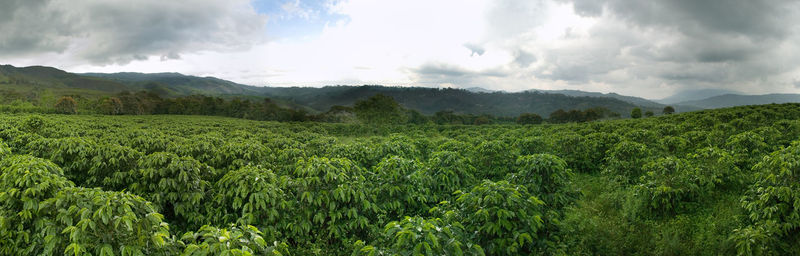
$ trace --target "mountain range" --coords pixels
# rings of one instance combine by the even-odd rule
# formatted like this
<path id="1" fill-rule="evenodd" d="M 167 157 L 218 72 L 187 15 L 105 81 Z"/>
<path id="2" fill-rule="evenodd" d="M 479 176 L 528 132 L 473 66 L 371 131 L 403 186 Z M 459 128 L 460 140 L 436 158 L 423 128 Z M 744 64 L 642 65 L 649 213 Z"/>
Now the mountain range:
<path id="1" fill-rule="evenodd" d="M 568 110 L 602 107 L 625 116 L 635 107 L 659 113 L 668 103 L 680 112 L 744 105 L 793 102 L 800 102 L 800 94 L 741 95 L 729 90 L 711 89 L 680 92 L 664 99 L 652 100 L 613 93 L 603 93 L 574 90 L 532 90 L 520 92 L 494 91 L 478 87 L 464 89 L 411 87 L 388 87 L 377 85 L 309 87 L 260 87 L 241 84 L 213 77 L 201 77 L 184 75 L 179 73 L 94 73 L 76 74 L 45 66 L 17 67 L 0 64 L 0 101 L 9 101 L 15 98 L 26 98 L 30 100 L 37 97 L 65 95 L 87 98 L 107 97 L 124 91 L 149 91 L 164 97 L 176 97 L 192 95 L 203 95 L 223 97 L 270 98 L 283 105 L 316 113 L 328 111 L 332 106 L 352 106 L 355 102 L 379 93 L 391 96 L 403 106 L 430 115 L 440 111 L 451 111 L 468 114 L 489 114 L 497 116 L 514 116 L 524 113 L 533 113 L 546 116 L 558 109 Z"/>

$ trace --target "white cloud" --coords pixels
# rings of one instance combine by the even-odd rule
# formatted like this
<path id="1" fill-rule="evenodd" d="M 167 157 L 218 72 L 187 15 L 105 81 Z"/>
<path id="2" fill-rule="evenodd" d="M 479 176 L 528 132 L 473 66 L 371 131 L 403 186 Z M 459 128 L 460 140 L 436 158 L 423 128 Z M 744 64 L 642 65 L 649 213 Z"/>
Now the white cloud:
<path id="1" fill-rule="evenodd" d="M 21 33 L 0 43 L 20 45 L 31 40 L 36 43 L 20 52 L 3 54 L 16 64 L 45 64 L 82 72 L 115 72 L 119 71 L 172 72 L 213 76 L 253 85 L 314 86 L 333 84 L 377 84 L 414 86 L 481 87 L 511 91 L 531 89 L 578 89 L 659 98 L 685 88 L 725 88 L 754 93 L 797 92 L 800 75 L 800 38 L 793 14 L 799 13 L 797 4 L 776 3 L 787 8 L 777 8 L 766 1 L 735 1 L 721 10 L 716 10 L 717 2 L 700 3 L 657 0 L 630 5 L 618 0 L 454 0 L 422 1 L 330 0 L 321 5 L 327 9 L 311 10 L 303 0 L 289 0 L 282 7 L 285 15 L 310 19 L 330 14 L 348 17 L 328 22 L 320 33 L 268 41 L 247 39 L 263 37 L 263 16 L 254 13 L 247 1 L 203 1 L 192 7 L 147 0 L 145 7 L 131 9 L 149 19 L 167 19 L 160 22 L 142 23 L 148 27 L 169 25 L 179 29 L 132 28 L 127 32 L 110 33 L 123 22 L 143 22 L 134 18 L 103 16 L 111 26 L 106 29 L 99 25 L 95 32 L 79 33 L 89 20 L 81 17 L 60 32 L 41 27 L 43 41 Z M 86 10 L 122 10 L 126 2 L 83 1 Z M 201 18 L 199 27 L 189 26 L 190 19 L 169 20 L 174 12 Z M 49 3 L 43 12 L 64 5 L 65 0 L 40 1 Z M 0 10 L 0 24 L 18 24 L 31 19 L 7 21 L 1 16 L 9 10 Z M 38 9 L 21 4 L 18 13 L 31 14 Z M 71 19 L 53 14 L 41 20 L 51 22 Z M 81 9 L 69 9 L 66 14 L 77 15 L 88 11 Z M 159 35 L 167 32 L 171 35 L 148 40 L 150 34 Z M 148 13 L 155 6 L 168 10 Z M 128 35 L 137 44 L 126 44 Z M 748 9 L 765 13 L 748 14 Z M 729 13 L 730 8 L 745 11 Z M 759 20 L 741 21 L 750 17 Z"/>

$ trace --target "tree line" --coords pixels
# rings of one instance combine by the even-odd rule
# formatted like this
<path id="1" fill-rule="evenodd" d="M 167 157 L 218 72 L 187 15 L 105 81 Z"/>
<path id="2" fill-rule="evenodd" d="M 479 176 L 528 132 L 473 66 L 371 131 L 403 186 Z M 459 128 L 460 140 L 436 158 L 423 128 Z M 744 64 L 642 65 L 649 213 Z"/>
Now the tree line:
<path id="1" fill-rule="evenodd" d="M 93 101 L 86 102 L 86 106 L 80 107 L 96 113 L 110 115 L 138 115 L 163 114 L 223 116 L 265 121 L 309 121 L 345 123 L 387 124 L 391 125 L 406 124 L 473 125 L 517 123 L 526 124 L 587 122 L 605 119 L 620 119 L 620 114 L 603 107 L 594 107 L 583 110 L 577 109 L 567 110 L 559 109 L 551 113 L 547 119 L 533 113 L 524 113 L 515 117 L 501 117 L 488 114 L 465 114 L 450 110 L 441 110 L 428 117 L 416 110 L 404 108 L 391 96 L 377 94 L 363 100 L 358 101 L 352 106 L 332 106 L 326 113 L 312 114 L 302 109 L 281 107 L 269 98 L 225 98 L 199 95 L 171 98 L 163 98 L 153 92 L 141 91 L 139 92 L 125 92 Z M 60 98 L 54 106 L 57 113 L 68 114 L 78 113 L 80 103 L 71 96 L 65 96 Z M 633 108 L 631 118 L 642 118 L 641 108 Z M 674 108 L 668 106 L 664 108 L 663 114 L 674 114 Z M 647 111 L 644 115 L 648 117 L 653 116 L 653 111 Z"/>

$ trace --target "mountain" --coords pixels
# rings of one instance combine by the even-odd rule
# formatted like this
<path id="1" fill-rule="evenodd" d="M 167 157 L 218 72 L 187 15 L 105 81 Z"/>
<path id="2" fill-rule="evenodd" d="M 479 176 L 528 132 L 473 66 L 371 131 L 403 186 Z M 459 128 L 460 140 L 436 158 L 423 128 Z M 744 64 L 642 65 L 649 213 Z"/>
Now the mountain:
<path id="1" fill-rule="evenodd" d="M 480 87 L 469 87 L 464 89 L 471 92 L 480 93 L 490 93 L 495 92 L 495 91 L 487 89 Z"/>
<path id="2" fill-rule="evenodd" d="M 405 107 L 419 111 L 424 114 L 431 115 L 439 111 L 453 111 L 458 113 L 477 114 L 489 114 L 497 116 L 517 116 L 522 113 L 533 113 L 546 117 L 551 113 L 557 110 L 585 109 L 595 107 L 603 107 L 625 116 L 629 115 L 631 109 L 641 106 L 614 98 L 608 97 L 593 97 L 583 96 L 577 97 L 553 93 L 531 92 L 524 92 L 510 93 L 506 92 L 476 93 L 463 89 L 444 88 L 444 89 L 416 87 L 389 87 L 370 85 L 363 86 L 328 86 L 320 88 L 294 87 L 281 88 L 275 87 L 263 88 L 266 97 L 281 99 L 297 104 L 307 106 L 319 112 L 325 112 L 333 106 L 344 106 L 353 105 L 356 101 L 365 99 L 379 93 L 393 97 L 399 103 Z M 642 107 L 646 110 L 650 110 L 659 113 L 663 105 L 658 108 Z"/>
<path id="3" fill-rule="evenodd" d="M 212 95 L 252 95 L 260 93 L 259 87 L 244 85 L 212 77 L 203 77 L 189 76 L 178 73 L 137 73 L 126 72 L 122 73 L 86 73 L 81 75 L 92 77 L 102 78 L 122 83 L 139 90 L 154 90 L 163 92 L 167 96 L 182 96 L 195 94 Z"/>
<path id="4" fill-rule="evenodd" d="M 789 103 L 800 102 L 800 94 L 775 94 L 753 95 L 724 94 L 726 95 L 721 95 L 698 100 L 686 101 L 678 103 L 680 105 L 685 105 L 694 106 L 702 108 L 721 108 L 746 105 L 758 105 L 776 103 Z"/>
<path id="5" fill-rule="evenodd" d="M 664 104 L 674 104 L 682 102 L 693 101 L 700 100 L 716 96 L 728 94 L 740 94 L 739 92 L 731 90 L 723 89 L 699 89 L 695 90 L 685 90 L 668 97 L 655 101 Z"/>
<path id="6" fill-rule="evenodd" d="M 119 92 L 128 89 L 126 85 L 117 82 L 74 74 L 65 71 L 50 67 L 36 66 L 18 68 L 10 65 L 0 65 L 0 83 L 10 87 L 22 89 L 54 89 L 64 91 L 69 91 L 69 89 L 79 89 L 106 92 Z"/>
<path id="7" fill-rule="evenodd" d="M 577 90 L 537 90 L 535 89 L 531 91 L 536 91 L 546 93 L 565 94 L 563 95 L 578 97 L 598 97 L 613 98 L 617 99 L 637 105 L 644 107 L 653 108 L 661 108 L 665 107 L 665 105 L 642 98 L 632 96 L 628 96 L 622 95 L 615 93 L 609 93 L 589 92 Z"/>
<path id="8" fill-rule="evenodd" d="M 0 103 L 5 103 L 18 99 L 28 100 L 44 106 L 51 106 L 58 96 L 67 95 L 88 99 L 109 96 L 124 91 L 149 91 L 164 97 L 177 97 L 198 94 L 213 96 L 256 98 L 267 97 L 282 106 L 303 109 L 313 113 L 327 112 L 332 106 L 352 106 L 355 102 L 381 93 L 392 97 L 405 107 L 430 115 L 440 111 L 451 111 L 464 114 L 490 114 L 496 116 L 517 116 L 522 113 L 534 113 L 546 117 L 551 113 L 559 109 L 567 110 L 600 107 L 627 116 L 633 108 L 639 107 L 659 114 L 663 106 L 640 98 L 611 94 L 592 93 L 576 91 L 521 92 L 513 93 L 498 91 L 490 91 L 482 88 L 458 89 L 445 89 L 414 87 L 387 87 L 374 85 L 356 86 L 329 86 L 320 88 L 300 87 L 257 87 L 240 84 L 212 77 L 189 76 L 177 73 L 156 73 L 152 74 L 136 73 L 98 73 L 76 74 L 50 67 L 35 66 L 20 68 L 6 65 L 0 67 Z M 681 112 L 687 109 L 675 107 Z"/>

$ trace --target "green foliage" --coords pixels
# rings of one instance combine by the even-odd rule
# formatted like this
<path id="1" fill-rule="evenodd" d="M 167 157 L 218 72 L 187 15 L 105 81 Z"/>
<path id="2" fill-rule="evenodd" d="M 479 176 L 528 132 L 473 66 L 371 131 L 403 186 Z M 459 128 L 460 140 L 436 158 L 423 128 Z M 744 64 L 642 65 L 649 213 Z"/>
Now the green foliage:
<path id="1" fill-rule="evenodd" d="M 227 228 L 219 228 L 207 225 L 202 227 L 196 232 L 187 232 L 181 238 L 182 243 L 186 244 L 185 248 L 180 255 L 187 256 L 222 255 L 240 256 L 261 255 L 271 255 L 275 256 L 290 255 L 288 247 L 285 243 L 274 242 L 271 244 L 267 243 L 258 229 L 252 226 L 236 226 L 232 225 Z"/>
<path id="2" fill-rule="evenodd" d="M 486 179 L 495 180 L 503 177 L 510 171 L 515 158 L 514 151 L 509 150 L 510 147 L 502 141 L 498 140 L 489 140 L 481 143 L 475 147 L 473 157 L 476 170 L 476 175 L 480 179 Z"/>
<path id="3" fill-rule="evenodd" d="M 168 225 L 162 221 L 163 217 L 152 208 L 150 203 L 138 196 L 122 192 L 109 192 L 96 189 L 78 188 L 65 188 L 40 205 L 40 211 L 49 217 L 43 220 L 47 224 L 40 232 L 45 235 L 42 254 L 49 254 L 82 255 L 86 254 L 105 255 L 141 255 L 164 254 L 171 244 Z"/>
<path id="4" fill-rule="evenodd" d="M 139 169 L 134 182 L 130 187 L 132 192 L 143 196 L 155 204 L 158 210 L 164 214 L 167 220 L 179 220 L 189 227 L 198 226 L 205 220 L 200 210 L 207 197 L 207 192 L 210 186 L 209 182 L 202 178 L 213 176 L 213 169 L 189 157 L 180 157 L 171 153 L 162 152 L 145 156 L 138 162 Z"/>
<path id="5" fill-rule="evenodd" d="M 433 183 L 429 185 L 433 192 L 432 195 L 434 201 L 444 200 L 450 197 L 453 192 L 462 188 L 469 187 L 477 181 L 474 176 L 475 170 L 469 159 L 468 159 L 455 152 L 449 151 L 440 151 L 432 154 L 424 170 L 424 174 L 432 178 Z"/>
<path id="6" fill-rule="evenodd" d="M 531 124 L 541 124 L 543 120 L 542 117 L 536 114 L 528 113 L 523 113 L 517 117 L 516 122 L 518 124 L 530 125 Z"/>
<path id="7" fill-rule="evenodd" d="M 288 180 L 284 177 L 277 177 L 272 171 L 256 166 L 246 166 L 238 170 L 229 172 L 214 185 L 215 196 L 212 204 L 208 204 L 209 217 L 213 218 L 215 223 L 237 223 L 243 225 L 253 225 L 264 231 L 269 239 L 279 237 L 280 227 L 286 224 L 281 222 L 288 218 L 288 212 L 291 207 L 286 189 Z"/>
<path id="8" fill-rule="evenodd" d="M 637 119 L 642 117 L 642 110 L 639 108 L 633 108 L 631 112 L 631 118 Z"/>
<path id="9" fill-rule="evenodd" d="M 468 192 L 461 194 L 456 201 L 459 214 L 457 218 L 471 234 L 471 240 L 478 244 L 490 254 L 495 255 L 511 255 L 540 253 L 543 246 L 544 234 L 540 233 L 543 227 L 542 210 L 545 203 L 528 193 L 525 187 L 509 183 L 505 181 L 493 182 L 487 180 L 474 187 Z"/>
<path id="10" fill-rule="evenodd" d="M 37 132 L 42 129 L 45 124 L 45 120 L 40 116 L 36 115 L 31 115 L 26 118 L 23 122 L 22 127 L 23 125 L 24 129 L 30 132 Z"/>
<path id="11" fill-rule="evenodd" d="M 101 187 L 111 190 L 122 190 L 129 184 L 134 183 L 138 165 L 138 161 L 144 156 L 141 153 L 128 147 L 112 144 L 102 144 L 95 147 L 94 153 L 89 164 L 87 176 L 85 184 L 92 187 Z"/>
<path id="12" fill-rule="evenodd" d="M 736 166 L 734 157 L 727 151 L 714 147 L 708 147 L 697 150 L 687 157 L 696 168 L 696 177 L 700 185 L 711 191 L 716 187 L 737 187 L 746 182 L 748 177 Z"/>
<path id="13" fill-rule="evenodd" d="M 1 139 L 0 142 L 0 161 L 2 161 L 5 157 L 10 156 L 12 152 L 10 147 L 4 142 Z"/>
<path id="14" fill-rule="evenodd" d="M 701 192 L 696 179 L 694 167 L 690 165 L 688 161 L 672 157 L 659 159 L 644 166 L 645 174 L 639 179 L 639 183 L 636 187 L 637 191 L 645 202 L 646 210 L 654 215 L 661 216 L 668 216 L 677 212 L 682 209 L 684 202 L 695 200 Z"/>
<path id="15" fill-rule="evenodd" d="M 729 150 L 732 152 L 736 165 L 743 170 L 748 170 L 759 161 L 760 161 L 763 156 L 771 152 L 770 147 L 765 141 L 765 138 L 761 135 L 752 131 L 749 131 L 731 136 L 725 146 Z"/>
<path id="16" fill-rule="evenodd" d="M 68 96 L 65 96 L 60 98 L 57 102 L 54 107 L 57 113 L 66 114 L 77 114 L 77 103 L 73 98 Z"/>
<path id="17" fill-rule="evenodd" d="M 603 171 L 608 174 L 614 175 L 624 181 L 636 181 L 643 173 L 642 166 L 647 163 L 652 153 L 651 152 L 646 145 L 640 143 L 628 141 L 621 141 L 606 152 L 606 158 L 603 160 L 607 163 Z"/>
<path id="18" fill-rule="evenodd" d="M 352 237 L 363 239 L 369 236 L 371 222 L 379 210 L 373 195 L 369 194 L 369 190 L 362 170 L 348 159 L 335 158 L 331 159 L 319 157 L 312 157 L 306 160 L 299 160 L 294 174 L 293 187 L 296 203 L 292 212 L 291 222 L 288 226 L 287 235 L 298 244 L 308 243 L 314 241 L 336 248 L 343 246 L 343 242 Z"/>
<path id="19" fill-rule="evenodd" d="M 774 152 L 767 156 L 752 169 L 756 172 L 755 183 L 750 186 L 745 195 L 741 200 L 741 205 L 745 209 L 750 225 L 736 231 L 733 237 L 737 242 L 737 247 L 740 254 L 754 254 L 777 255 L 796 254 L 800 250 L 797 246 L 800 241 L 800 200 L 800 152 L 800 142 L 795 142 L 790 147 Z"/>
<path id="20" fill-rule="evenodd" d="M 593 162 L 591 145 L 584 136 L 569 132 L 560 134 L 556 137 L 554 142 L 556 155 L 563 159 L 572 168 L 579 172 L 592 172 L 598 169 L 597 163 Z"/>
<path id="21" fill-rule="evenodd" d="M 358 119 L 364 123 L 373 124 L 400 124 L 406 122 L 405 110 L 391 97 L 383 94 L 377 94 L 367 99 L 356 102 L 353 108 Z"/>
<path id="22" fill-rule="evenodd" d="M 255 122 L 225 118 L 188 116 L 108 116 L 0 114 L 0 255 L 95 254 L 152 254 L 156 255 L 287 254 L 289 245 L 297 255 L 389 255 L 418 253 L 432 255 L 479 254 L 482 248 L 489 255 L 791 255 L 800 254 L 796 167 L 797 144 L 786 148 L 797 137 L 800 103 L 745 107 L 667 115 L 656 118 L 532 126 L 497 124 L 489 126 L 438 125 L 383 125 Z M 461 123 L 472 123 L 477 117 L 453 114 Z"/>
<path id="23" fill-rule="evenodd" d="M 561 209 L 576 199 L 573 193 L 568 192 L 569 184 L 573 177 L 572 171 L 567 168 L 567 163 L 555 156 L 547 154 L 532 155 L 522 156 L 517 159 L 515 167 L 516 173 L 510 174 L 507 180 L 515 184 L 521 184 L 527 187 L 528 191 L 534 195 L 538 195 L 551 209 Z"/>
<path id="24" fill-rule="evenodd" d="M 422 164 L 418 161 L 406 159 L 398 156 L 395 156 L 385 159 L 376 165 L 373 172 L 374 173 L 373 190 L 380 208 L 388 219 L 398 219 L 404 216 L 412 216 L 424 213 L 428 210 L 427 204 L 431 201 L 430 196 L 430 192 L 428 187 L 431 182 L 430 177 L 424 173 Z"/>
<path id="25" fill-rule="evenodd" d="M 517 140 L 516 145 L 520 150 L 520 155 L 526 155 L 546 153 L 552 153 L 554 146 L 552 140 L 542 136 L 528 136 Z"/>
<path id="26" fill-rule="evenodd" d="M 674 107 L 670 106 L 665 106 L 662 111 L 662 113 L 666 115 L 673 114 L 675 111 Z"/>
<path id="27" fill-rule="evenodd" d="M 381 244 L 377 246 L 367 246 L 361 241 L 356 242 L 356 248 L 353 255 L 375 256 L 376 255 L 423 255 L 427 256 L 448 255 L 484 255 L 483 249 L 466 238 L 467 234 L 462 226 L 457 222 L 451 223 L 446 222 L 439 218 L 427 219 L 420 217 L 406 217 L 402 220 L 388 223 L 384 229 L 381 239 Z"/>
<path id="28" fill-rule="evenodd" d="M 45 242 L 45 236 L 40 231 L 47 226 L 43 221 L 47 220 L 40 211 L 40 205 L 46 200 L 50 198 L 63 189 L 72 187 L 73 183 L 64 178 L 62 170 L 51 162 L 43 159 L 23 155 L 7 157 L 0 161 L 0 207 L 0 254 L 11 255 L 21 255 L 42 254 L 44 249 L 42 246 Z"/>

